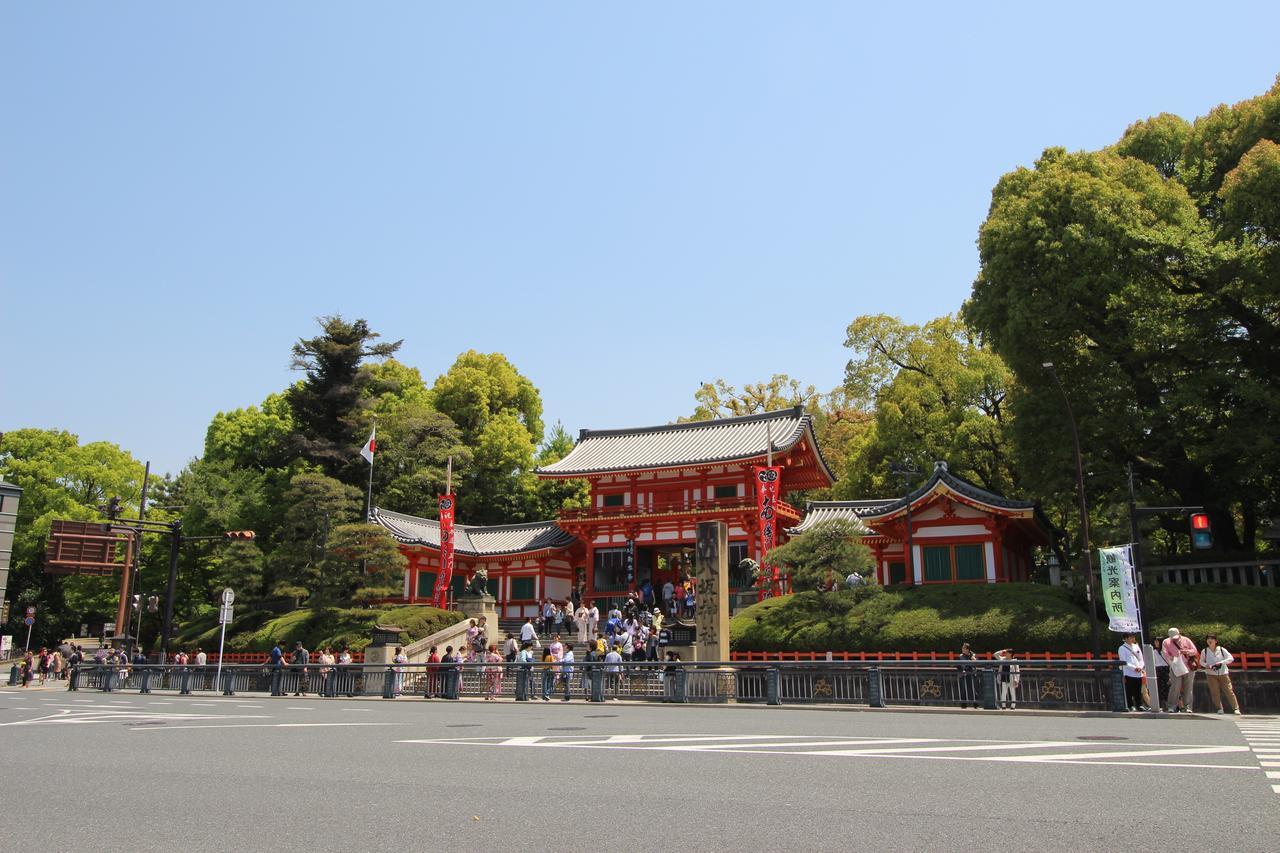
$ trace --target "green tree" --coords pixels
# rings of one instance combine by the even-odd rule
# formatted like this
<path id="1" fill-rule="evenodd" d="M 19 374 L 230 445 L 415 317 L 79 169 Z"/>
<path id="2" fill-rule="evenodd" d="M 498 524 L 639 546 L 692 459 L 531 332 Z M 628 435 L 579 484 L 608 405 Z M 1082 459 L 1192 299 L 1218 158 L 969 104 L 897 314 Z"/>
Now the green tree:
<path id="1" fill-rule="evenodd" d="M 574 509 L 588 507 L 590 500 L 590 486 L 588 481 L 580 479 L 556 479 L 538 480 L 536 486 L 535 507 L 532 513 L 536 520 L 551 519 L 556 517 L 561 509 Z M 558 420 L 551 429 L 546 440 L 538 450 L 535 460 L 536 467 L 546 466 L 563 458 L 574 448 L 576 441 Z"/>
<path id="2" fill-rule="evenodd" d="M 535 449 L 543 437 L 542 406 L 537 388 L 500 353 L 485 354 L 469 351 L 460 355 L 451 368 L 437 379 L 432 391 L 436 407 L 461 428 L 463 442 L 472 450 L 472 465 L 459 484 L 460 521 L 477 524 L 531 520 L 538 510 L 537 479 L 533 473 Z"/>
<path id="3" fill-rule="evenodd" d="M 329 545 L 321 576 L 320 597 L 325 603 L 332 604 L 353 600 L 368 604 L 378 600 L 400 595 L 404 569 L 407 562 L 393 537 L 382 526 L 366 523 L 343 524 L 333 529 L 329 537 Z"/>
<path id="4" fill-rule="evenodd" d="M 307 593 L 315 594 L 325 589 L 323 571 L 331 532 L 339 526 L 355 522 L 361 513 L 363 502 L 359 490 L 319 473 L 302 473 L 295 476 L 285 497 L 287 505 L 279 543 L 273 552 L 267 583 L 273 594 L 295 598 Z"/>
<path id="5" fill-rule="evenodd" d="M 4 632 L 18 634 L 26 605 L 36 605 L 39 614 L 32 642 L 46 644 L 76 632 L 81 618 L 109 618 L 115 613 L 116 599 L 110 578 L 65 577 L 45 574 L 43 566 L 43 545 L 53 520 L 98 520 L 103 517 L 97 508 L 113 496 L 122 497 L 125 516 L 136 516 L 145 467 L 124 450 L 108 442 L 80 443 L 76 435 L 63 430 L 19 429 L 0 434 L 0 478 L 23 488 L 13 547 L 8 585 L 12 614 Z M 75 609 L 68 608 L 67 595 L 76 601 Z"/>
<path id="6" fill-rule="evenodd" d="M 1254 548 L 1258 516 L 1280 506 L 1274 472 L 1280 464 L 1280 446 L 1264 425 L 1280 416 L 1280 260 L 1274 225 L 1280 202 L 1271 190 L 1280 178 L 1274 147 L 1280 136 L 1280 84 L 1259 98 L 1215 110 L 1190 125 L 1166 115 L 1135 124 L 1111 150 L 1071 153 L 1051 147 L 1031 169 L 1019 169 L 1001 178 L 978 240 L 982 266 L 964 315 L 1011 367 L 1022 392 L 1013 399 L 1014 439 L 1026 476 L 1059 493 L 1070 493 L 1074 473 L 1061 398 L 1042 364 L 1054 362 L 1079 421 L 1093 503 L 1119 502 L 1124 496 L 1124 466 L 1132 463 L 1144 502 L 1206 505 L 1214 519 L 1216 541 L 1227 549 Z"/>
<path id="7" fill-rule="evenodd" d="M 847 477 L 838 486 L 837 493 L 848 498 L 897 493 L 900 485 L 888 477 L 889 464 L 910 459 L 923 471 L 931 470 L 934 461 L 945 460 L 953 471 L 992 490 L 1008 494 L 1018 486 L 1008 434 L 1010 417 L 1007 402 L 1014 381 L 1006 364 L 963 323 L 951 315 L 915 326 L 888 315 L 861 315 L 850 324 L 845 345 L 855 353 L 846 366 L 845 389 L 850 398 L 874 409 L 874 429 L 857 445 L 858 455 L 845 465 Z"/>
<path id="8" fill-rule="evenodd" d="M 694 394 L 697 404 L 692 416 L 679 418 L 677 422 L 704 421 L 718 418 L 742 416 L 782 410 L 798 406 L 814 412 L 819 410 L 822 396 L 813 385 L 807 385 L 785 374 L 774 374 L 768 381 L 745 384 L 741 391 L 719 378 L 711 382 L 704 382 Z"/>
<path id="9" fill-rule="evenodd" d="M 452 457 L 455 482 L 463 482 L 471 473 L 473 450 L 462 443 L 462 433 L 449 417 L 417 401 L 394 408 L 379 424 L 378 451 L 373 471 L 375 500 L 378 504 L 421 515 L 435 516 L 436 498 L 445 491 L 448 461 Z"/>
<path id="10" fill-rule="evenodd" d="M 535 446 L 525 426 L 513 412 L 502 412 L 491 418 L 484 427 L 475 446 L 472 471 L 465 488 L 459 495 L 460 508 L 466 523 L 487 524 L 532 520 L 537 483 L 533 470 Z"/>
<path id="11" fill-rule="evenodd" d="M 481 353 L 471 350 L 460 355 L 446 373 L 437 378 L 433 390 L 436 408 L 448 416 L 461 428 L 464 440 L 469 446 L 476 447 L 490 421 L 502 414 L 512 415 L 528 433 L 531 442 L 540 442 L 543 437 L 542 405 L 539 392 L 532 382 L 520 374 L 505 356 L 499 353 Z"/>
<path id="12" fill-rule="evenodd" d="M 361 478 L 356 451 L 365 437 L 357 433 L 364 425 L 359 413 L 365 403 L 361 384 L 370 377 L 360 369 L 368 358 L 390 358 L 399 348 L 403 341 L 374 343 L 381 336 L 370 329 L 365 320 L 346 321 L 339 315 L 320 318 L 322 335 L 294 343 L 292 367 L 305 372 L 305 379 L 291 387 L 286 394 L 294 424 L 290 448 L 307 461 L 318 466 L 327 474 L 353 483 Z"/>
<path id="13" fill-rule="evenodd" d="M 863 543 L 857 525 L 842 519 L 834 519 L 817 524 L 769 553 L 769 562 L 785 568 L 797 591 L 814 590 L 833 581 L 840 583 L 850 573 L 856 571 L 874 580 L 874 558 L 869 548 Z"/>

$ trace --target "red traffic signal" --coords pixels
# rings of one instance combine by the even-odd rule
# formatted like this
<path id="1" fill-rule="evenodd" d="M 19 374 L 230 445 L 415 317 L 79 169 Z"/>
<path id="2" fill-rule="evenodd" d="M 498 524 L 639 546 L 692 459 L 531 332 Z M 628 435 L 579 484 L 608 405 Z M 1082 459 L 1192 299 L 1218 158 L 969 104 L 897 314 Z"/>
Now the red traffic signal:
<path id="1" fill-rule="evenodd" d="M 241 531 L 229 531 L 224 533 L 224 535 L 227 539 L 236 540 L 254 540 L 256 535 L 254 531 L 250 530 L 245 530 Z"/>
<path id="2" fill-rule="evenodd" d="M 1210 520 L 1208 515 L 1204 513 L 1195 513 L 1190 516 L 1191 538 L 1193 549 L 1198 550 L 1207 550 L 1213 548 L 1213 540 Z"/>

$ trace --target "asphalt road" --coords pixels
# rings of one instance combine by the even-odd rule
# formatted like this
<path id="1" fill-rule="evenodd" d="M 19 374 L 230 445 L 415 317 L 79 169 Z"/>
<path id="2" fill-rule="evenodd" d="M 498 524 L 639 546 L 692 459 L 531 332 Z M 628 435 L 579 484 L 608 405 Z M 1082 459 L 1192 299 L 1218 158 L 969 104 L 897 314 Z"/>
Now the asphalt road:
<path id="1" fill-rule="evenodd" d="M 4 757 L 3 850 L 556 850 L 695 848 L 699 850 L 970 850 L 1188 849 L 1276 851 L 1280 832 L 1280 775 L 1280 718 L 1131 717 L 607 704 L 353 700 L 78 693 L 0 688 L 0 748 Z"/>

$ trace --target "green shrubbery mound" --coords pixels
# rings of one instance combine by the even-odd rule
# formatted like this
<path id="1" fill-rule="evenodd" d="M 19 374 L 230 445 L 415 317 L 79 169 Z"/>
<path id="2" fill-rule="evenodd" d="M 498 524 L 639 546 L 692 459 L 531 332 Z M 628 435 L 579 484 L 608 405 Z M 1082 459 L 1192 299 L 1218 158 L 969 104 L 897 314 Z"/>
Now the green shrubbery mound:
<path id="1" fill-rule="evenodd" d="M 731 623 L 731 642 L 734 651 L 951 651 L 967 640 L 979 652 L 1011 647 L 1021 651 L 1088 651 L 1089 643 L 1088 621 L 1083 602 L 1064 589 L 1037 584 L 1014 584 L 935 586 L 884 589 L 876 586 L 830 593 L 805 592 L 761 602 L 735 614 Z M 1207 585 L 1188 587 L 1160 585 L 1150 590 L 1147 623 L 1162 635 L 1169 626 L 1176 626 L 1201 644 L 1206 632 L 1217 633 L 1223 646 L 1246 651 L 1280 649 L 1280 589 Z M 1105 651 L 1121 641 L 1106 630 L 1106 620 L 1101 620 Z"/>
<path id="2" fill-rule="evenodd" d="M 227 652 L 268 652 L 274 640 L 290 646 L 300 639 L 311 649 L 326 645 L 337 647 L 346 645 L 357 652 L 369 644 L 374 624 L 393 625 L 402 628 L 401 641 L 408 642 L 422 638 L 458 622 L 462 618 L 457 612 L 426 606 L 407 606 L 398 608 L 376 609 L 305 608 L 278 615 L 265 611 L 247 611 L 237 614 L 236 622 L 228 628 Z M 184 624 L 176 643 L 183 647 L 203 646 L 206 650 L 216 649 L 219 630 L 215 614 Z"/>

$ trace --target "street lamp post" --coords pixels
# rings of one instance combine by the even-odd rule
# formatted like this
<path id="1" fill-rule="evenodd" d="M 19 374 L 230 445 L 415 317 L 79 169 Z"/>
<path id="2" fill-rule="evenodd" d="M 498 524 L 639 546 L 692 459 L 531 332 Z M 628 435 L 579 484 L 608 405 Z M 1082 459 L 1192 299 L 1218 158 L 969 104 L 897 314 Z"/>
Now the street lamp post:
<path id="1" fill-rule="evenodd" d="M 1052 377 L 1061 394 L 1068 416 L 1072 434 L 1076 468 L 1077 484 L 1080 504 L 1082 544 L 1085 568 L 1085 581 L 1092 652 L 1096 660 L 1101 654 L 1099 631 L 1094 593 L 1093 576 L 1088 520 L 1088 508 L 1084 482 L 1082 456 L 1077 423 L 1068 396 L 1052 362 L 1044 362 L 1043 366 Z"/>
<path id="2" fill-rule="evenodd" d="M 910 494 L 912 485 L 921 472 L 910 459 L 905 459 L 901 462 L 893 463 L 890 467 L 891 472 L 900 478 L 904 492 L 908 499 L 907 505 L 906 524 L 907 534 L 905 546 L 905 580 L 914 586 L 914 565 L 913 536 Z"/>

